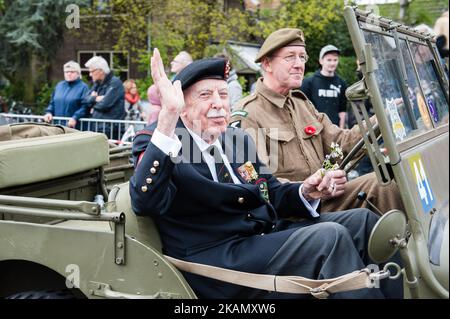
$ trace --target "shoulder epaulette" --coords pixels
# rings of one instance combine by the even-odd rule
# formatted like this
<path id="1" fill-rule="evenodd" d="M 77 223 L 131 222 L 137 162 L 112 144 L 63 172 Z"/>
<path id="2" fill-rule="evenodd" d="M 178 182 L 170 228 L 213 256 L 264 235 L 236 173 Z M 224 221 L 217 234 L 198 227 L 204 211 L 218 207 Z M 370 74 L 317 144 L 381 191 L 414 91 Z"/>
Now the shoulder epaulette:
<path id="1" fill-rule="evenodd" d="M 304 100 L 308 100 L 308 99 L 305 93 L 304 94 L 301 90 L 297 89 L 292 91 L 292 95 L 294 95 L 294 96 L 302 98 Z"/>
<path id="2" fill-rule="evenodd" d="M 243 100 L 242 107 L 243 110 L 247 104 L 253 101 L 257 98 L 257 94 L 255 93 L 253 93 L 249 95 Z"/>

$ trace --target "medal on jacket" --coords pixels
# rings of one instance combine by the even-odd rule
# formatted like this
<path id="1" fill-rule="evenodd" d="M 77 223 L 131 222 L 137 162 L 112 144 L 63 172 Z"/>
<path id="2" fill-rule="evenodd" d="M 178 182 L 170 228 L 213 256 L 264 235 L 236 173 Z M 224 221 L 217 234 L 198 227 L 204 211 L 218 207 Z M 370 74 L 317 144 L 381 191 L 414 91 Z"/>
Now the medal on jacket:
<path id="1" fill-rule="evenodd" d="M 247 161 L 247 162 L 240 166 L 237 170 L 240 175 L 247 183 L 251 183 L 258 186 L 259 192 L 260 190 L 261 195 L 265 201 L 269 202 L 269 193 L 267 181 L 265 178 L 259 178 L 258 180 L 258 175 L 254 167 L 250 161 Z"/>
<path id="2" fill-rule="evenodd" d="M 255 169 L 250 161 L 248 161 L 236 169 L 240 175 L 247 183 L 251 183 L 252 181 L 256 181 L 257 178 L 258 180 L 258 175 Z"/>
<path id="3" fill-rule="evenodd" d="M 265 178 L 259 178 L 255 183 L 255 185 L 257 185 L 259 189 L 261 194 L 265 201 L 269 202 L 269 193 L 267 181 Z"/>

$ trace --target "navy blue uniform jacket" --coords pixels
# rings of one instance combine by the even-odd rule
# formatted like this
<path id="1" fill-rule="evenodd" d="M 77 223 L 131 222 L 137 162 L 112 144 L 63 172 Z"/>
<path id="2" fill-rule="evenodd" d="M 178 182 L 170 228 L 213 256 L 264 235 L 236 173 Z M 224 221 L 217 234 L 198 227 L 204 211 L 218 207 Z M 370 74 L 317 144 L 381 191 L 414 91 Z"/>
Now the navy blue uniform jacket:
<path id="1" fill-rule="evenodd" d="M 134 140 L 133 151 L 134 162 L 137 163 L 139 156 L 144 153 L 130 181 L 130 193 L 133 210 L 138 215 L 152 217 L 160 232 L 165 254 L 182 259 L 242 271 L 259 273 L 296 228 L 289 228 L 293 223 L 281 218 L 285 216 L 310 217 L 299 196 L 299 184 L 293 183 L 282 184 L 270 174 L 258 174 L 267 180 L 269 192 L 269 203 L 262 196 L 258 186 L 247 182 L 240 177 L 236 169 L 249 159 L 258 173 L 262 166 L 256 156 L 256 150 L 253 141 L 243 130 L 229 127 L 221 139 L 223 148 L 237 177 L 241 180 L 242 184 L 220 183 L 214 181 L 205 162 L 192 163 L 193 155 L 201 153 L 189 134 L 179 135 L 183 145 L 180 154 L 174 161 L 151 142 L 151 135 L 157 123 L 138 133 Z M 228 284 L 191 274 L 185 274 L 187 280 L 200 297 L 216 298 L 225 297 L 237 297 L 242 287 Z M 155 174 L 150 173 L 155 161 L 159 162 Z M 176 135 L 185 127 L 179 120 Z M 147 178 L 153 179 L 151 184 L 146 183 Z M 147 185 L 147 191 L 142 191 L 143 185 Z"/>

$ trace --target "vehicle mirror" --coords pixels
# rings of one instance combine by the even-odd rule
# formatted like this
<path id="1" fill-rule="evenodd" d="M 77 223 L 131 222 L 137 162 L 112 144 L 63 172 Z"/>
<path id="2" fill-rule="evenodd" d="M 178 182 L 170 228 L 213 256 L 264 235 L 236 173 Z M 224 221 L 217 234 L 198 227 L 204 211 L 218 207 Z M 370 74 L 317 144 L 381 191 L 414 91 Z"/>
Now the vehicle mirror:
<path id="1" fill-rule="evenodd" d="M 370 257 L 374 262 L 379 263 L 385 262 L 394 255 L 398 248 L 391 241 L 396 237 L 400 239 L 405 237 L 407 223 L 405 214 L 398 210 L 391 210 L 382 216 L 375 225 L 371 233 L 368 245 L 368 252 Z"/>

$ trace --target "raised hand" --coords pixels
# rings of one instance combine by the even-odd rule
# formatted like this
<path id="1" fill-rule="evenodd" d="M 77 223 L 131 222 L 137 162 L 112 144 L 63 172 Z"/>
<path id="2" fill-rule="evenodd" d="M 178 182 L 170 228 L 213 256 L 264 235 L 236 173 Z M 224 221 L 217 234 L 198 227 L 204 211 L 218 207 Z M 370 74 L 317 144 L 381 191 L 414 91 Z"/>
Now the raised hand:
<path id="1" fill-rule="evenodd" d="M 185 105 L 184 96 L 181 87 L 181 81 L 176 81 L 172 84 L 165 73 L 163 63 L 159 52 L 157 48 L 154 48 L 154 53 L 151 59 L 151 72 L 154 83 L 158 91 L 161 103 L 161 110 L 159 114 L 157 127 L 160 132 L 170 137 L 172 137 L 181 112 Z"/>

